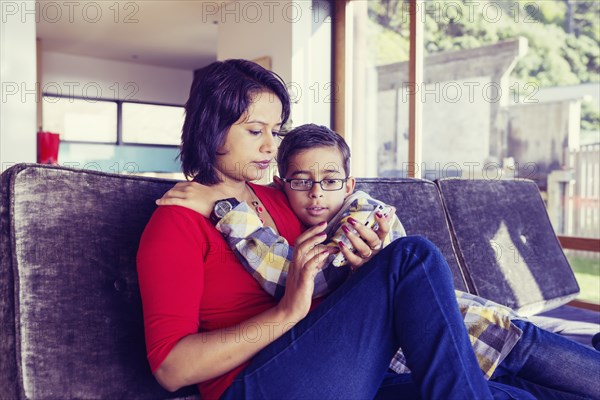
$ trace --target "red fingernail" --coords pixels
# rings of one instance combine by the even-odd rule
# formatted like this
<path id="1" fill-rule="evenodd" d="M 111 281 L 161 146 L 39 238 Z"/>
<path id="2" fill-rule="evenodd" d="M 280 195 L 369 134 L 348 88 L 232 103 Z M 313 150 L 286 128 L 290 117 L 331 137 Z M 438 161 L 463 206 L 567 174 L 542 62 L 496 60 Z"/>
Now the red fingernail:
<path id="1" fill-rule="evenodd" d="M 354 219 L 355 218 L 349 217 L 347 221 L 351 224 L 354 225 L 358 222 Z"/>
<path id="2" fill-rule="evenodd" d="M 382 218 L 383 216 L 380 212 L 376 212 L 376 216 L 379 218 Z"/>
<path id="3" fill-rule="evenodd" d="M 341 247 L 339 248 L 343 248 L 347 246 L 343 243 L 345 242 L 340 242 L 342 241 L 338 242 L 338 245 Z"/>
<path id="4" fill-rule="evenodd" d="M 327 224 L 327 221 L 323 221 L 318 224 L 320 226 Z"/>
<path id="5" fill-rule="evenodd" d="M 348 234 L 350 231 L 348 227 L 344 225 L 342 225 L 342 229 L 344 232 L 344 233 Z"/>
<path id="6" fill-rule="evenodd" d="M 328 234 L 324 232 L 322 232 L 317 235 L 318 236 L 325 236 Z"/>

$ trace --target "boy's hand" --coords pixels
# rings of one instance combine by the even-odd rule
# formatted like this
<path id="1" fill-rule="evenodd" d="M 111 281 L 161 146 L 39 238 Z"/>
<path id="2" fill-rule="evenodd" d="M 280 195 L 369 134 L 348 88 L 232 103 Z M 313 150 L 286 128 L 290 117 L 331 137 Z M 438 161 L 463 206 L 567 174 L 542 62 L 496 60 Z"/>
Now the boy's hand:
<path id="1" fill-rule="evenodd" d="M 179 182 L 172 188 L 163 195 L 160 199 L 156 200 L 156 204 L 160 206 L 171 205 L 175 205 L 185 207 L 193 210 L 208 218 L 212 212 L 215 202 L 228 196 L 226 196 L 213 188 L 194 182 Z"/>
<path id="2" fill-rule="evenodd" d="M 351 230 L 344 226 L 342 228 L 346 236 L 350 241 L 356 252 L 352 251 L 340 241 L 339 244 L 340 250 L 348 262 L 349 267 L 354 271 L 367 262 L 382 249 L 383 242 L 390 230 L 390 223 L 396 210 L 393 206 L 392 209 L 386 217 L 381 214 L 376 214 L 375 219 L 379 227 L 376 231 L 351 218 L 347 220 L 358 233 L 358 235 Z"/>
<path id="3" fill-rule="evenodd" d="M 278 306 L 281 310 L 295 319 L 299 320 L 305 317 L 309 310 L 312 302 L 312 297 L 314 290 L 314 280 L 319 270 L 321 270 L 326 263 L 331 249 L 322 244 L 327 238 L 325 233 L 326 223 L 322 223 L 308 229 L 297 238 L 287 277 L 285 293 Z"/>

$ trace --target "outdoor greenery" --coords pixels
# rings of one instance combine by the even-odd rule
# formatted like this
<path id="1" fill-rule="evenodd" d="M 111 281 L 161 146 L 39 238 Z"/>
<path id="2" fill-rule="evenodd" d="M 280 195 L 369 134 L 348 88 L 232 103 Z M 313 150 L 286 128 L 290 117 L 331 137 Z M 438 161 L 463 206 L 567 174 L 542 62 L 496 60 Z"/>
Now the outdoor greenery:
<path id="1" fill-rule="evenodd" d="M 582 115 L 581 127 L 582 131 L 597 131 L 600 126 L 600 110 L 596 107 L 590 102 L 583 102 L 581 111 Z"/>
<path id="2" fill-rule="evenodd" d="M 437 0 L 424 2 L 425 22 L 425 53 L 474 48 L 521 36 L 528 38 L 529 52 L 519 61 L 512 74 L 513 79 L 522 83 L 533 83 L 540 87 L 566 85 L 600 81 L 600 1 L 546 0 L 537 1 L 525 0 Z M 407 60 L 409 27 L 408 0 L 378 0 L 369 2 L 369 17 L 374 23 L 372 29 L 376 29 L 377 65 Z"/>
<path id="3" fill-rule="evenodd" d="M 567 257 L 573 269 L 581 291 L 578 299 L 580 299 L 597 303 L 600 303 L 600 259 L 594 257 L 578 255 L 581 252 L 566 251 Z"/>

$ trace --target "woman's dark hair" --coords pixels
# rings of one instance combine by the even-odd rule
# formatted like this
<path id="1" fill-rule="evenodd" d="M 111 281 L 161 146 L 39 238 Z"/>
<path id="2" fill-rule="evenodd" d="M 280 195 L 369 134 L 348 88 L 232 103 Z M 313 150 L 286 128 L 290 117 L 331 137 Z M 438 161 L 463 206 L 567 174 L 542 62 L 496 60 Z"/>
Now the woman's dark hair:
<path id="1" fill-rule="evenodd" d="M 278 149 L 277 160 L 280 177 L 285 178 L 289 164 L 290 159 L 297 154 L 304 150 L 322 147 L 334 147 L 338 149 L 342 155 L 344 172 L 348 177 L 350 172 L 350 151 L 349 147 L 342 136 L 324 126 L 313 124 L 306 124 L 297 127 L 288 132 L 284 137 Z"/>
<path id="2" fill-rule="evenodd" d="M 238 59 L 232 59 L 212 63 L 196 74 L 190 90 L 190 95 L 185 107 L 185 119 L 182 132 L 182 143 L 179 155 L 185 176 L 205 185 L 211 185 L 221 182 L 215 170 L 215 162 L 218 148 L 224 144 L 228 130 L 248 109 L 255 94 L 261 92 L 271 92 L 280 99 L 282 106 L 282 126 L 288 120 L 290 112 L 290 100 L 283 81 L 279 76 L 250 61 Z"/>

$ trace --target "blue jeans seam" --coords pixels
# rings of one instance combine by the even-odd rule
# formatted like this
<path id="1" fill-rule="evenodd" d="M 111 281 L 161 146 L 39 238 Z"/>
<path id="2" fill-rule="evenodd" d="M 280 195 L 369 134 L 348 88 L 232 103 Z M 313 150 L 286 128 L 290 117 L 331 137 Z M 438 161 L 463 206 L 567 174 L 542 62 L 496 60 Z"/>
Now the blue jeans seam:
<path id="1" fill-rule="evenodd" d="M 419 262 L 422 267 L 428 283 L 432 288 L 430 275 L 428 270 L 424 267 L 425 263 L 420 257 L 412 252 L 409 252 L 408 249 L 403 249 L 404 256 L 410 255 L 410 257 L 415 259 Z M 448 330 L 451 335 L 453 346 L 455 347 L 456 353 L 460 355 L 460 361 L 463 366 L 465 365 L 462 353 L 459 349 L 457 345 L 457 341 L 453 330 Z M 445 309 L 439 301 L 438 293 L 432 289 L 433 295 L 434 293 L 434 298 L 440 309 Z M 468 385 L 473 393 L 477 392 L 475 388 L 471 385 L 471 381 L 467 380 Z M 450 325 L 445 313 L 441 313 L 448 327 Z M 458 313 L 458 307 L 457 310 Z"/>

